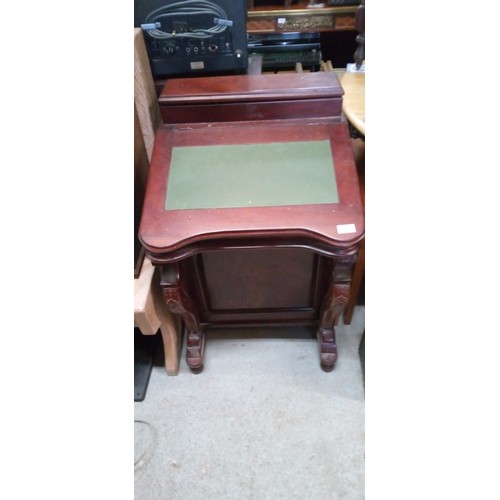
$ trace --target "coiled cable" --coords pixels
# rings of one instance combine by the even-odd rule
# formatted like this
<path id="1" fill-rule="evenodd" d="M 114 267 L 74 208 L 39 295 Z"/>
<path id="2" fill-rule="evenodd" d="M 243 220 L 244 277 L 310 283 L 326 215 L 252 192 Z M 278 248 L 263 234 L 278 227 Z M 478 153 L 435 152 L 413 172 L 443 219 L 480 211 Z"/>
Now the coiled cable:
<path id="1" fill-rule="evenodd" d="M 214 25 L 206 29 L 195 29 L 191 31 L 185 31 L 173 33 L 167 32 L 157 27 L 153 29 L 148 29 L 148 34 L 157 39 L 186 38 L 195 38 L 200 39 L 212 37 L 215 33 L 220 33 L 226 30 L 229 23 L 226 12 L 218 5 L 208 0 L 185 0 L 160 7 L 149 13 L 144 22 L 153 24 L 163 19 L 172 19 L 179 15 L 186 16 L 203 15 L 208 14 L 214 15 Z M 220 24 L 217 20 L 221 20 Z"/>

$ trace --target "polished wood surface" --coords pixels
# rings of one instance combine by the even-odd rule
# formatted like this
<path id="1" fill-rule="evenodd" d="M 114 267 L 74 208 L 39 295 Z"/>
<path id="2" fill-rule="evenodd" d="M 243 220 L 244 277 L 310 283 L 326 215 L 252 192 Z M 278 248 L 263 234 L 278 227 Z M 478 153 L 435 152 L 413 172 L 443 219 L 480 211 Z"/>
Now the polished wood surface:
<path id="1" fill-rule="evenodd" d="M 208 77 L 175 78 L 168 80 L 158 99 L 160 106 L 164 104 L 181 102 L 202 103 L 220 102 L 227 103 L 243 100 L 260 102 L 279 99 L 280 101 L 292 99 L 311 99 L 330 96 L 341 97 L 344 92 L 336 76 L 322 72 L 313 72 L 307 74 L 293 73 L 270 75 L 235 75 Z M 337 115 L 333 109 L 332 116 Z"/>
<path id="2" fill-rule="evenodd" d="M 334 329 L 349 298 L 353 268 L 364 233 L 364 217 L 357 175 L 347 123 L 341 119 L 341 109 L 326 106 L 330 99 L 340 99 L 342 91 L 335 74 L 328 73 L 329 88 L 320 90 L 307 87 L 307 81 L 314 82 L 318 76 L 288 75 L 295 83 L 284 87 L 281 100 L 275 92 L 276 80 L 266 80 L 257 93 L 241 91 L 249 85 L 228 78 L 218 90 L 221 80 L 192 83 L 205 90 L 207 85 L 215 85 L 213 94 L 201 96 L 197 88 L 169 95 L 162 105 L 173 106 L 182 101 L 182 107 L 191 101 L 198 122 L 166 123 L 157 130 L 139 235 L 150 260 L 161 269 L 161 284 L 165 303 L 171 311 L 181 317 L 186 328 L 186 362 L 193 371 L 200 370 L 203 366 L 207 330 L 212 327 L 307 324 L 316 326 L 321 367 L 328 371 L 333 369 L 338 356 Z M 174 148 L 205 146 L 260 145 L 306 141 L 312 145 L 316 140 L 328 144 L 338 193 L 338 202 L 296 205 L 185 209 L 165 209 Z M 234 121 L 209 122 L 200 112 L 216 102 L 220 108 L 247 101 Z M 301 101 L 301 93 L 305 104 L 315 95 L 331 113 L 320 118 L 295 113 L 289 102 Z M 259 116 L 252 109 L 271 102 L 282 111 L 282 118 L 275 120 L 263 105 Z M 223 179 L 217 179 L 221 190 L 227 189 Z M 234 158 L 234 169 L 238 170 L 238 158 Z M 261 75 L 271 79 L 277 75 Z M 203 197 L 203 192 L 196 191 L 197 196 Z M 299 76 L 307 80 L 295 80 Z"/>
<path id="3" fill-rule="evenodd" d="M 154 256 L 155 260 L 165 262 L 175 260 L 197 252 L 200 243 L 222 237 L 226 239 L 237 238 L 243 234 L 247 237 L 260 238 L 278 236 L 285 241 L 290 238 L 299 239 L 303 244 L 317 247 L 318 251 L 323 247 L 347 248 L 362 237 L 364 225 L 363 213 L 361 206 L 359 187 L 348 130 L 344 123 L 318 124 L 268 124 L 263 122 L 258 125 L 233 126 L 227 125 L 181 128 L 176 128 L 165 126 L 158 129 L 143 210 L 139 236 L 144 247 L 152 254 L 169 254 L 164 259 Z M 336 204 L 235 208 L 224 208 L 208 210 L 164 210 L 170 165 L 173 147 L 210 145 L 259 144 L 296 141 L 315 141 L 330 140 L 340 202 Z M 339 234 L 337 225 L 354 224 L 356 229 L 355 234 Z"/>
<path id="4" fill-rule="evenodd" d="M 365 134 L 365 72 L 345 72 L 341 79 L 341 83 L 344 90 L 343 110 L 350 123 L 364 136 Z"/>
<path id="5" fill-rule="evenodd" d="M 236 75 L 226 76 L 171 79 L 167 81 L 158 99 L 163 120 L 165 124 L 188 123 L 196 123 L 275 120 L 322 118 L 330 121 L 341 118 L 343 90 L 335 74 L 323 72 L 295 73 L 268 75 Z"/>

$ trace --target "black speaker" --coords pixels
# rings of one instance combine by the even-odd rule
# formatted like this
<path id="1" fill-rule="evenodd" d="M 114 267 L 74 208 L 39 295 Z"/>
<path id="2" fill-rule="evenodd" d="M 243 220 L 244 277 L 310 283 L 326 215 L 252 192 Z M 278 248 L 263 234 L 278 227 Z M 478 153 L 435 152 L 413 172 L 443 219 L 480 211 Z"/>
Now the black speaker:
<path id="1" fill-rule="evenodd" d="M 235 73 L 244 73 L 248 66 L 246 21 L 247 17 L 247 0 L 135 0 L 134 7 L 135 11 L 134 26 L 142 29 L 151 66 L 153 76 L 160 78 L 172 75 L 180 76 Z"/>

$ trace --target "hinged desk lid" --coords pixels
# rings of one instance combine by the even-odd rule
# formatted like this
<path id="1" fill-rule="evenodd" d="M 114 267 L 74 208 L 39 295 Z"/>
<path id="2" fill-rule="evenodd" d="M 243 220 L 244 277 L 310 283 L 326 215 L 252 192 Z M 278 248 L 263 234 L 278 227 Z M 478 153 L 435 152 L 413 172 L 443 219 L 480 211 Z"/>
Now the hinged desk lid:
<path id="1" fill-rule="evenodd" d="M 141 242 L 149 252 L 174 259 L 196 251 L 197 244 L 217 239 L 228 240 L 241 238 L 282 240 L 326 252 L 350 248 L 362 239 L 364 232 L 364 219 L 357 174 L 352 153 L 348 130 L 344 123 L 313 124 L 308 126 L 295 123 L 267 124 L 257 125 L 226 125 L 187 128 L 160 127 L 157 132 L 139 234 Z"/>
<path id="2" fill-rule="evenodd" d="M 342 97 L 344 92 L 335 73 L 331 72 L 311 72 L 309 73 L 273 74 L 253 75 L 240 75 L 171 79 L 167 81 L 160 95 L 159 100 L 160 105 L 185 103 L 234 102 L 245 102 L 269 100 L 312 99 L 331 97 Z"/>
<path id="3" fill-rule="evenodd" d="M 164 124 L 208 122 L 220 122 L 285 119 L 302 119 L 319 118 L 339 121 L 342 113 L 342 97 L 344 93 L 336 74 L 332 72 L 313 72 L 305 73 L 250 75 L 240 75 L 171 79 L 167 81 L 159 97 L 159 102 Z"/>

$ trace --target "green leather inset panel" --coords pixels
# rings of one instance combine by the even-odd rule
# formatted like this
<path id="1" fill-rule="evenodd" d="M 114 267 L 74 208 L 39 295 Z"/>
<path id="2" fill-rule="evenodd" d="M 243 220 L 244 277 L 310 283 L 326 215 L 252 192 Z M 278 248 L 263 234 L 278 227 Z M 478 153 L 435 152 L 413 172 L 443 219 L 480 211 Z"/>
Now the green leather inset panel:
<path id="1" fill-rule="evenodd" d="M 165 206 L 165 210 L 224 208 L 338 203 L 338 193 L 331 150 L 330 140 L 259 144 L 173 147 Z"/>

